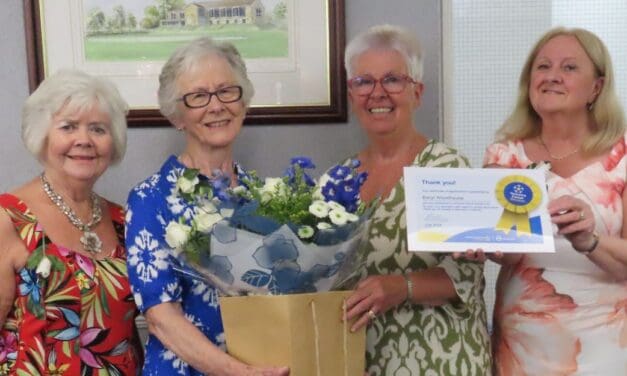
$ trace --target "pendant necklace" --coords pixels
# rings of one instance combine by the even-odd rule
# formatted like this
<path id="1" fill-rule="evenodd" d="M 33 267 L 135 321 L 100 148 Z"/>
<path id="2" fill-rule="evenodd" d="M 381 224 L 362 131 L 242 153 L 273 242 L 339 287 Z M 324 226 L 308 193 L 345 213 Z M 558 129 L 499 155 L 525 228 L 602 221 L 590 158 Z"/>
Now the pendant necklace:
<path id="1" fill-rule="evenodd" d="M 98 235 L 91 229 L 99 223 L 102 218 L 102 215 L 99 196 L 92 192 L 91 195 L 91 205 L 92 215 L 90 220 L 86 225 L 81 221 L 72 209 L 68 206 L 60 195 L 54 191 L 43 173 L 40 175 L 44 191 L 50 199 L 68 219 L 71 224 L 80 230 L 83 234 L 80 239 L 80 241 L 85 251 L 94 254 L 100 253 L 102 249 L 102 243 Z"/>
<path id="2" fill-rule="evenodd" d="M 539 135 L 538 138 L 539 143 L 541 144 L 548 154 L 551 159 L 558 161 L 565 159 L 579 152 L 580 150 L 580 146 L 575 149 L 563 155 L 559 156 L 553 155 L 544 141 L 541 135 Z"/>

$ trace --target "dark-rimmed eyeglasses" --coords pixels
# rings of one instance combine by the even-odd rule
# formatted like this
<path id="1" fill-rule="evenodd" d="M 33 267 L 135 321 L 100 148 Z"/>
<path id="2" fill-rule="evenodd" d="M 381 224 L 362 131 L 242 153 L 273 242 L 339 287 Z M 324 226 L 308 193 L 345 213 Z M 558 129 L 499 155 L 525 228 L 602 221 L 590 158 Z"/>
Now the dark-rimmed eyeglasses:
<path id="1" fill-rule="evenodd" d="M 417 82 L 409 76 L 402 74 L 388 74 L 380 79 L 376 79 L 369 75 L 357 76 L 348 80 L 348 85 L 352 92 L 360 96 L 368 96 L 373 92 L 377 83 L 380 83 L 384 91 L 389 94 L 394 94 L 399 93 L 405 89 L 407 84 L 410 83 L 416 84 Z"/>
<path id="2" fill-rule="evenodd" d="M 241 86 L 236 85 L 232 86 L 224 87 L 212 92 L 208 91 L 203 91 L 187 93 L 177 100 L 182 101 L 189 108 L 199 108 L 207 106 L 210 102 L 212 97 L 215 95 L 220 102 L 225 103 L 230 103 L 235 102 L 241 99 L 243 90 Z"/>

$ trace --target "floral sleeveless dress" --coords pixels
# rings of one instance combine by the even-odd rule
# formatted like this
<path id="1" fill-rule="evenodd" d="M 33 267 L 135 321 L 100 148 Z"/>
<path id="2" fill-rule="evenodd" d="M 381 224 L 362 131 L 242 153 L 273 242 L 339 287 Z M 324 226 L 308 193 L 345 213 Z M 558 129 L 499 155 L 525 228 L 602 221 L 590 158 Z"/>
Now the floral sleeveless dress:
<path id="1" fill-rule="evenodd" d="M 627 375 L 627 283 L 614 280 L 609 274 L 595 265 L 584 255 L 577 253 L 563 236 L 554 233 L 556 249 L 555 254 L 526 254 L 518 265 L 502 268 L 499 276 L 494 315 L 493 349 L 497 375 L 505 376 L 540 375 L 546 376 L 581 375 Z M 623 209 L 622 196 L 625 186 L 627 167 L 626 143 L 623 137 L 603 160 L 590 164 L 570 177 L 564 178 L 549 171 L 546 179 L 550 200 L 567 194 L 576 196 L 589 204 L 595 216 L 597 232 L 602 235 L 620 236 L 623 224 Z M 515 141 L 488 146 L 483 165 L 494 164 L 511 168 L 525 168 L 532 163 L 525 153 L 522 141 Z"/>
<path id="2" fill-rule="evenodd" d="M 0 333 L 0 375 L 136 375 L 141 368 L 141 346 L 136 334 L 134 319 L 137 313 L 127 277 L 126 250 L 119 245 L 111 256 L 102 260 L 92 259 L 51 243 L 35 217 L 24 203 L 12 195 L 3 193 L 0 197 L 0 205 L 10 217 L 19 236 L 30 253 L 27 265 L 17 273 L 14 304 Z M 122 208 L 109 203 L 109 210 L 121 245 L 124 239 L 124 214 Z M 50 275 L 46 278 L 36 275 L 35 270 L 44 250 L 52 264 Z"/>

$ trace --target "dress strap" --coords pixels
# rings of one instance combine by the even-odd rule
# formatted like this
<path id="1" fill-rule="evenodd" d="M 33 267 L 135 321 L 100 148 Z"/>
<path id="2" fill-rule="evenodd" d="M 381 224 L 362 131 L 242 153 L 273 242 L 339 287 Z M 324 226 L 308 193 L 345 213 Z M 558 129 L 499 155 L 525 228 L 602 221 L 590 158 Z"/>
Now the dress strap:
<path id="1" fill-rule="evenodd" d="M 0 207 L 4 210 L 11 220 L 17 233 L 29 252 L 31 252 L 37 248 L 39 242 L 45 235 L 41 230 L 37 219 L 24 202 L 16 196 L 9 193 L 0 194 Z"/>
<path id="2" fill-rule="evenodd" d="M 111 202 L 105 199 L 106 204 L 107 204 L 111 219 L 117 236 L 118 242 L 121 245 L 125 244 L 125 213 L 123 208 L 119 205 Z M 115 252 L 115 257 L 125 257 L 126 252 L 124 246 L 118 246 Z"/>

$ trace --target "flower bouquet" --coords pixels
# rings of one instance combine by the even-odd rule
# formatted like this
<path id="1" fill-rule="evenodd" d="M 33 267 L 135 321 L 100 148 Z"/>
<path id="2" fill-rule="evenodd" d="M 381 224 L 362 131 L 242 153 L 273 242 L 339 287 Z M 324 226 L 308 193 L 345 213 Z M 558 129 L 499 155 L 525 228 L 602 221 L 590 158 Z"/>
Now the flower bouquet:
<path id="1" fill-rule="evenodd" d="M 206 281 L 218 288 L 224 295 L 259 294 L 265 293 L 276 294 L 301 293 L 332 290 L 348 279 L 357 268 L 355 264 L 359 259 L 356 252 L 363 237 L 372 207 L 360 204 L 359 191 L 368 174 L 356 171 L 359 161 L 333 167 L 319 185 L 305 172 L 316 167 L 307 157 L 293 158 L 283 177 L 261 179 L 254 173 L 239 175 L 241 185 L 231 189 L 228 179 L 216 173 L 209 181 L 200 181 L 197 170 L 186 169 L 177 180 L 176 188 L 183 199 L 194 202 L 194 212 L 168 224 L 166 231 L 166 242 L 178 252 L 181 263 L 177 270 L 185 275 Z"/>
<path id="2" fill-rule="evenodd" d="M 254 172 L 238 174 L 239 186 L 230 189 L 230 181 L 217 173 L 209 181 L 199 179 L 198 171 L 186 169 L 178 179 L 175 193 L 185 200 L 193 203 L 193 210 L 166 226 L 166 242 L 177 251 L 179 264 L 176 269 L 186 276 L 204 281 L 216 287 L 224 296 L 245 295 L 240 297 L 221 297 L 220 302 L 229 353 L 251 364 L 290 365 L 293 374 L 337 374 L 337 369 L 343 369 L 345 374 L 361 374 L 364 368 L 365 332 L 349 333 L 345 322 L 339 319 L 348 292 L 328 292 L 347 287 L 346 281 L 352 281 L 361 261 L 358 251 L 365 234 L 374 205 L 364 205 L 359 199 L 359 191 L 367 177 L 366 173 L 358 172 L 359 162 L 355 161 L 333 167 L 318 184 L 306 171 L 316 168 L 309 158 L 293 158 L 283 177 L 261 179 Z"/>

